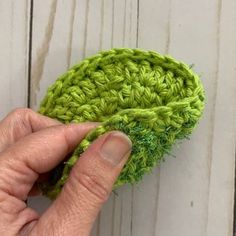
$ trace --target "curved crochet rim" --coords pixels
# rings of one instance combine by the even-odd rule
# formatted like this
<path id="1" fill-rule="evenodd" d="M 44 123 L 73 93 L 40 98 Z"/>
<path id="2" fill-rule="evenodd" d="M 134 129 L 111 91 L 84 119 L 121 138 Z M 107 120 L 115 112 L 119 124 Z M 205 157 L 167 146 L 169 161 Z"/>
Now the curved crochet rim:
<path id="1" fill-rule="evenodd" d="M 131 58 L 134 60 L 138 60 L 145 59 L 152 63 L 160 65 L 165 68 L 178 73 L 178 75 L 185 77 L 188 76 L 188 78 L 194 76 L 192 77 L 197 76 L 195 77 L 199 78 L 197 74 L 193 72 L 193 70 L 186 63 L 179 61 L 175 59 L 169 55 L 163 55 L 157 52 L 149 50 L 145 50 L 137 48 L 132 49 L 126 48 L 112 48 L 114 49 L 101 51 L 100 52 L 92 56 L 82 60 L 81 62 L 71 67 L 69 70 L 76 70 L 85 71 L 89 65 L 91 66 L 92 64 L 97 65 L 101 61 L 105 59 L 109 59 L 111 60 L 114 58 L 120 59 L 125 58 Z M 178 70 L 176 70 L 176 65 L 178 68 Z"/>
<path id="2" fill-rule="evenodd" d="M 82 77 L 88 67 L 92 65 L 97 66 L 101 61 L 105 59 L 109 59 L 112 61 L 113 58 L 119 59 L 127 57 L 131 58 L 135 60 L 139 60 L 144 59 L 159 65 L 165 69 L 167 69 L 173 72 L 178 76 L 185 78 L 192 79 L 195 83 L 195 90 L 192 90 L 197 94 L 202 93 L 203 95 L 201 100 L 203 104 L 204 98 L 204 91 L 198 75 L 192 71 L 192 69 L 186 64 L 182 62 L 176 60 L 170 56 L 164 56 L 156 52 L 151 51 L 147 51 L 139 49 L 116 48 L 107 51 L 103 51 L 93 56 L 83 60 L 83 61 L 76 65 L 75 65 L 59 78 L 63 81 L 70 72 L 74 71 Z M 63 169 L 63 173 L 56 183 L 49 188 L 41 186 L 42 192 L 53 200 L 60 191 L 60 189 L 66 181 L 68 177 L 70 170 L 79 157 L 75 155 L 80 153 L 86 149 L 90 145 L 87 142 L 85 149 L 78 151 L 81 148 L 77 147 L 75 151 L 66 163 Z M 119 115 L 131 114 L 133 110 L 141 111 L 142 109 L 131 108 L 124 111 L 121 111 L 113 115 L 99 126 L 100 131 L 99 136 L 107 131 L 106 127 L 115 115 L 121 114 Z M 163 106 L 159 106 L 155 108 L 149 109 L 145 109 L 145 111 L 149 110 L 152 112 L 157 112 L 168 107 L 172 106 L 171 102 Z M 190 103 L 190 100 L 196 99 L 196 97 L 187 97 L 177 102 L 183 106 Z M 42 102 L 40 112 L 44 114 L 43 106 L 47 106 L 47 95 Z M 204 104 L 199 112 L 199 116 L 200 118 L 203 109 Z M 86 140 L 90 134 L 83 139 Z"/>
<path id="3" fill-rule="evenodd" d="M 158 64 L 160 66 L 173 72 L 177 75 L 186 78 L 191 79 L 195 84 L 196 89 L 200 89 L 200 90 L 204 91 L 198 75 L 194 72 L 190 66 L 180 61 L 176 60 L 172 57 L 168 55 L 162 55 L 154 51 L 147 51 L 140 49 L 118 48 L 112 48 L 114 49 L 99 52 L 93 56 L 87 58 L 83 60 L 79 63 L 73 66 L 65 73 L 56 80 L 57 81 L 61 80 L 64 81 L 67 76 L 71 73 L 77 73 L 77 75 L 82 77 L 86 73 L 86 69 L 93 64 L 96 68 L 99 63 L 104 60 L 109 60 L 125 58 L 131 58 L 135 60 L 145 59 L 152 63 Z M 54 84 L 49 87 L 47 95 L 45 96 L 40 105 L 40 113 L 44 114 L 45 111 L 44 107 L 48 108 L 48 106 L 52 100 L 49 99 L 49 104 L 47 104 L 48 98 L 48 94 L 53 88 Z M 204 100 L 205 95 L 202 99 Z"/>

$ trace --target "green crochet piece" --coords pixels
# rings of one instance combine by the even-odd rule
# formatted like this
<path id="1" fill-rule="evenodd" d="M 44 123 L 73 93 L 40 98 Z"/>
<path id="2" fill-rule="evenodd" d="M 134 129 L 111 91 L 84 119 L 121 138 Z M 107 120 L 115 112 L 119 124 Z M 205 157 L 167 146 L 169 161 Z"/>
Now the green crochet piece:
<path id="1" fill-rule="evenodd" d="M 127 134 L 133 143 L 132 154 L 115 184 L 114 188 L 127 183 L 133 184 L 138 181 L 157 164 L 164 159 L 164 154 L 169 154 L 172 146 L 177 140 L 188 137 L 198 122 L 204 107 L 204 90 L 198 75 L 193 72 L 189 66 L 168 56 L 164 56 L 152 51 L 145 51 L 138 49 L 126 49 L 122 48 L 101 52 L 94 56 L 84 60 L 70 69 L 55 82 L 48 90 L 46 95 L 41 104 L 39 112 L 44 115 L 57 119 L 64 123 L 92 121 L 101 122 L 101 125 L 87 135 L 66 162 L 62 163 L 52 171 L 49 181 L 39 184 L 43 194 L 53 199 L 59 194 L 69 175 L 70 171 L 82 152 L 87 149 L 91 142 L 104 133 L 111 130 L 120 130 Z"/>

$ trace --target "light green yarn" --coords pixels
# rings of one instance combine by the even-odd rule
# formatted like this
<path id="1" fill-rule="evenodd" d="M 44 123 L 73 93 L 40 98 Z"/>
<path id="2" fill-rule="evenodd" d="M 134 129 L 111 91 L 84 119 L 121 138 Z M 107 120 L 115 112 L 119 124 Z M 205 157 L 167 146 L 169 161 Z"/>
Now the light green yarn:
<path id="1" fill-rule="evenodd" d="M 100 135 L 110 130 L 121 130 L 129 136 L 133 144 L 132 154 L 119 177 L 114 187 L 120 186 L 126 183 L 134 183 L 140 180 L 144 174 L 163 159 L 164 154 L 169 153 L 176 140 L 184 138 L 190 134 L 197 123 L 202 113 L 204 105 L 204 91 L 198 75 L 193 72 L 189 66 L 168 56 L 163 56 L 155 52 L 136 49 L 114 49 L 102 52 L 81 62 L 73 67 L 63 75 L 50 87 L 40 106 L 40 113 L 59 120 L 64 123 L 91 121 L 101 122 L 100 126 L 90 133 L 85 138 L 67 161 L 58 166 L 53 172 L 50 181 L 41 185 L 44 194 L 53 199 L 57 196 L 68 177 L 70 171 L 82 152 L 88 147 L 90 143 Z"/>

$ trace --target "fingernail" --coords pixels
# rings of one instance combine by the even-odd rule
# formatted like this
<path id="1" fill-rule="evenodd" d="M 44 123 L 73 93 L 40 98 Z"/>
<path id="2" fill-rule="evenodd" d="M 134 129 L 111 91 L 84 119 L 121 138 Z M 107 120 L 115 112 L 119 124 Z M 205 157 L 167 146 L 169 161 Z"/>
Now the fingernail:
<path id="1" fill-rule="evenodd" d="M 130 152 L 132 146 L 132 142 L 130 140 L 126 135 L 121 132 L 115 131 L 116 132 L 111 132 L 106 138 L 103 144 L 102 145 L 100 152 L 102 157 L 107 160 L 112 164 L 115 166 L 119 164 L 124 157 Z"/>

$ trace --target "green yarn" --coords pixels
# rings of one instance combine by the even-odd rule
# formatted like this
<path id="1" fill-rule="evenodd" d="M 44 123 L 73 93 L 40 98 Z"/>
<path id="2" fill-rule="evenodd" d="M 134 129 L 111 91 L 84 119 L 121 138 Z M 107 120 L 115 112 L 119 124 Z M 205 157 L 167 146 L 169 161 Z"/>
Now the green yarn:
<path id="1" fill-rule="evenodd" d="M 39 112 L 44 115 L 57 119 L 64 123 L 91 121 L 101 122 L 101 125 L 89 133 L 66 162 L 59 165 L 52 173 L 50 180 L 40 185 L 44 194 L 53 200 L 57 196 L 67 179 L 71 169 L 83 151 L 87 149 L 91 142 L 99 136 L 110 130 L 121 130 L 129 136 L 133 143 L 132 154 L 115 184 L 114 188 L 127 183 L 134 183 L 140 180 L 145 173 L 150 171 L 155 165 L 164 159 L 163 155 L 169 153 L 176 140 L 188 137 L 197 123 L 202 113 L 204 106 L 204 90 L 198 75 L 193 72 L 189 66 L 168 56 L 163 56 L 155 52 L 136 49 L 113 49 L 108 51 L 101 52 L 94 56 L 84 60 L 70 69 L 55 82 L 48 90 L 46 95 L 41 104 Z"/>

